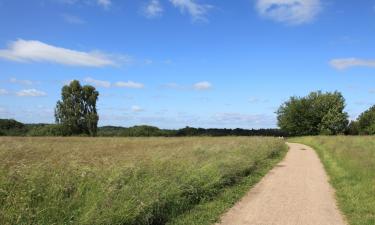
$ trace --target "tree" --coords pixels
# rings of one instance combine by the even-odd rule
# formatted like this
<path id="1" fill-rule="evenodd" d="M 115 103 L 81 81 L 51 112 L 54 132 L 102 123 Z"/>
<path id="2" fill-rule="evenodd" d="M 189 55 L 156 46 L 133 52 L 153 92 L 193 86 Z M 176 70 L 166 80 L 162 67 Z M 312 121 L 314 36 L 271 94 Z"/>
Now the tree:
<path id="1" fill-rule="evenodd" d="M 323 93 L 319 91 L 310 93 L 307 97 L 291 97 L 288 101 L 281 105 L 277 112 L 278 126 L 290 135 L 311 135 L 326 134 L 333 135 L 341 133 L 344 133 L 348 123 L 348 116 L 346 112 L 344 112 L 345 104 L 345 100 L 340 92 Z"/>
<path id="2" fill-rule="evenodd" d="M 371 135 L 375 134 L 375 105 L 369 109 L 361 114 L 358 119 L 358 126 L 359 132 L 360 134 Z"/>
<path id="3" fill-rule="evenodd" d="M 96 108 L 96 103 L 98 99 L 99 93 L 95 88 L 89 85 L 86 85 L 82 87 L 78 80 L 73 80 L 69 85 L 65 85 L 62 89 L 61 96 L 61 101 L 58 101 L 56 107 L 55 111 L 55 115 L 56 123 L 61 125 L 62 129 L 64 129 L 64 133 L 67 133 L 71 135 L 80 134 L 85 134 L 95 136 L 97 131 L 97 125 L 99 118 Z"/>
<path id="4" fill-rule="evenodd" d="M 359 122 L 357 121 L 351 121 L 348 126 L 345 134 L 348 135 L 359 135 Z"/>

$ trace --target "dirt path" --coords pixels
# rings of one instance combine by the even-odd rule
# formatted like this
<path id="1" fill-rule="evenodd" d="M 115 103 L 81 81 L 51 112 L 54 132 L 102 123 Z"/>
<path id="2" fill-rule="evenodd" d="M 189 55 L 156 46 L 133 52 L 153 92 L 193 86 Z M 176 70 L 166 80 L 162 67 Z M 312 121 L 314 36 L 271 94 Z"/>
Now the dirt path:
<path id="1" fill-rule="evenodd" d="M 299 144 L 288 143 L 290 149 L 285 159 L 272 170 L 238 203 L 223 216 L 220 224 L 225 225 L 345 225 L 346 223 L 336 206 L 333 190 L 329 184 L 327 176 L 321 163 L 317 155 L 314 150 L 307 146 Z"/>

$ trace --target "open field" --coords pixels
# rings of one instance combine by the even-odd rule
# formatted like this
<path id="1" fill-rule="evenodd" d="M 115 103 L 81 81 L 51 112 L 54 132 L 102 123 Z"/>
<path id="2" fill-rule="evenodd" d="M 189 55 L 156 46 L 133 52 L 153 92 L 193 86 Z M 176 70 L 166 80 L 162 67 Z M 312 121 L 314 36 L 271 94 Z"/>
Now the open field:
<path id="1" fill-rule="evenodd" d="M 237 200 L 276 163 L 281 159 L 287 149 L 283 140 L 272 138 L 226 137 L 214 138 L 67 138 L 31 138 L 1 137 L 0 142 L 0 221 L 4 224 L 166 224 L 210 224 Z"/>
<path id="2" fill-rule="evenodd" d="M 375 224 L 375 138 L 370 136 L 366 137 L 342 137 L 344 136 L 332 137 L 319 136 L 317 137 L 310 137 L 294 138 L 289 141 L 293 142 L 297 142 L 306 144 L 314 148 L 318 153 L 330 177 L 330 181 L 335 189 L 340 209 L 342 210 L 351 225 L 371 225 Z"/>

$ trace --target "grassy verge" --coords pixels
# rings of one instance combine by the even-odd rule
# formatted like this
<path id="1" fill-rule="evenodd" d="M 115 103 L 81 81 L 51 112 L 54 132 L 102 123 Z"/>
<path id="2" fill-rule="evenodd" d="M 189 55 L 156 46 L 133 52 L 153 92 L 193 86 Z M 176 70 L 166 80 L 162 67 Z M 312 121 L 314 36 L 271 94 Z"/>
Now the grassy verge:
<path id="1" fill-rule="evenodd" d="M 5 137 L 0 139 L 0 221 L 4 224 L 151 224 L 183 224 L 192 217 L 206 218 L 204 223 L 198 222 L 194 224 L 209 224 L 229 207 L 281 157 L 285 151 L 285 145 L 282 140 L 267 138 L 226 137 L 216 138 L 15 138 Z"/>
<path id="2" fill-rule="evenodd" d="M 339 206 L 351 225 L 371 225 L 375 224 L 375 137 L 346 137 L 342 136 L 336 137 L 329 137 L 319 136 L 317 137 L 305 137 L 292 139 L 289 141 L 302 143 L 313 147 L 319 155 L 330 177 L 330 182 L 336 190 L 336 194 Z"/>

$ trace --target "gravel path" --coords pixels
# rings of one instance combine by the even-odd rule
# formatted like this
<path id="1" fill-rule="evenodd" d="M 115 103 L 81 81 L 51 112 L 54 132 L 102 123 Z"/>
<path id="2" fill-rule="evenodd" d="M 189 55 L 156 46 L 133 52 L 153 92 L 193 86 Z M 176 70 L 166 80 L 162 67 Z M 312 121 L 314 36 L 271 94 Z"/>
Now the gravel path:
<path id="1" fill-rule="evenodd" d="M 307 146 L 300 144 L 288 143 L 290 149 L 284 160 L 280 163 L 272 170 L 239 202 L 234 207 L 224 214 L 221 220 L 221 225 L 345 225 L 347 224 L 337 208 L 333 190 L 328 182 L 328 178 L 320 161 L 314 150 Z"/>

